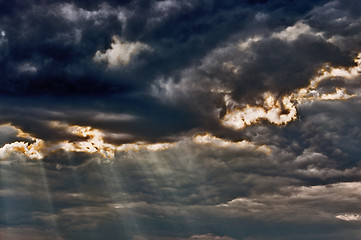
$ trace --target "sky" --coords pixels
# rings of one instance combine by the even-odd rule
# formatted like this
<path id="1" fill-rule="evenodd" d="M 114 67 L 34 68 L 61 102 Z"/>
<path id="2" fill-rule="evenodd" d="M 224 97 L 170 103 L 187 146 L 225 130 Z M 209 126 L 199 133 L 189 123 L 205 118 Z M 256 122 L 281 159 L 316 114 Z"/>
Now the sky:
<path id="1" fill-rule="evenodd" d="M 181 0 L 93 0 L 0 0 L 0 239 L 15 240 L 55 239 L 60 240 L 261 240 L 326 240 L 360 239 L 361 233 L 361 15 L 361 2 L 357 0 Z"/>

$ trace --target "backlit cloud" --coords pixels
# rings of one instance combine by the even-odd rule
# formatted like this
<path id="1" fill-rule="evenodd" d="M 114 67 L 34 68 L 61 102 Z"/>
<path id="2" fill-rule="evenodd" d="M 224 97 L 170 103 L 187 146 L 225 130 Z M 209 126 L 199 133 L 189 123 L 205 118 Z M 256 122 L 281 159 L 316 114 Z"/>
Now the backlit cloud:
<path id="1" fill-rule="evenodd" d="M 103 53 L 101 51 L 97 51 L 94 57 L 94 61 L 101 62 L 103 61 L 107 63 L 109 67 L 112 67 L 121 65 L 125 65 L 129 64 L 129 63 L 134 56 L 143 51 L 151 51 L 152 49 L 151 47 L 146 44 L 139 42 L 131 43 L 133 42 L 127 42 L 120 40 L 118 36 L 113 36 L 113 43 L 111 44 L 111 48 L 107 50 Z"/>
<path id="2" fill-rule="evenodd" d="M 23 1 L 0 1 L 0 238 L 8 239 L 129 240 L 231 240 L 235 239 L 254 240 L 358 240 L 361 235 L 360 206 L 361 190 L 361 126 L 361 2 L 354 0 L 274 1 L 256 0 L 236 1 L 116 0 L 55 0 L 41 1 L 27 0 Z"/>
<path id="3" fill-rule="evenodd" d="M 253 106 L 247 105 L 241 109 L 238 109 L 237 103 L 231 99 L 229 95 L 225 95 L 225 102 L 230 108 L 221 121 L 223 125 L 237 129 L 241 129 L 247 126 L 258 122 L 261 120 L 266 120 L 273 124 L 282 125 L 294 120 L 297 118 L 297 104 L 301 104 L 305 101 L 338 100 L 345 100 L 357 96 L 357 94 L 348 94 L 346 88 L 335 88 L 335 92 L 327 93 L 320 93 L 319 85 L 321 85 L 323 81 L 335 79 L 341 80 L 346 82 L 354 80 L 359 81 L 361 64 L 360 53 L 355 60 L 356 66 L 348 69 L 342 68 L 336 68 L 328 66 L 327 68 L 320 70 L 320 74 L 310 80 L 310 84 L 306 88 L 302 88 L 289 95 L 284 96 L 278 100 L 270 93 L 265 93 L 263 99 L 263 106 Z"/>
<path id="4" fill-rule="evenodd" d="M 77 152 L 93 154 L 93 153 L 97 153 L 104 157 L 114 158 L 115 152 L 121 151 L 139 151 L 143 149 L 150 151 L 158 151 L 173 147 L 176 143 L 161 143 L 149 144 L 145 142 L 139 142 L 127 144 L 123 144 L 118 146 L 105 142 L 103 138 L 106 134 L 97 129 L 93 129 L 90 127 L 85 127 L 74 125 L 68 125 L 64 123 L 56 122 L 52 122 L 51 125 L 56 128 L 65 130 L 72 134 L 82 137 L 85 140 L 79 141 L 45 142 L 44 140 L 33 137 L 27 133 L 25 133 L 21 130 L 10 125 L 6 125 L 18 131 L 17 137 L 21 137 L 28 138 L 32 143 L 22 141 L 18 141 L 6 144 L 0 148 L 0 159 L 5 159 L 12 153 L 21 153 L 32 159 L 42 159 L 44 156 L 57 151 L 62 150 L 69 152 Z"/>
<path id="5" fill-rule="evenodd" d="M 32 159 L 40 159 L 49 154 L 62 150 L 69 152 L 77 152 L 91 154 L 99 154 L 105 158 L 114 158 L 116 152 L 137 152 L 142 150 L 149 151 L 161 151 L 175 147 L 181 143 L 185 143 L 187 144 L 191 142 L 201 145 L 209 145 L 217 148 L 244 149 L 260 151 L 268 153 L 271 151 L 267 146 L 258 146 L 246 140 L 234 142 L 216 137 L 209 134 L 197 135 L 173 142 L 168 142 L 150 143 L 138 141 L 138 142 L 116 145 L 107 142 L 103 139 L 109 134 L 112 135 L 111 133 L 107 133 L 87 126 L 69 125 L 65 123 L 57 122 L 51 122 L 50 125 L 54 128 L 61 130 L 80 137 L 81 139 L 74 141 L 47 142 L 41 139 L 34 137 L 11 125 L 1 125 L 2 128 L 6 127 L 16 131 L 16 136 L 28 139 L 30 142 L 18 141 L 6 144 L 0 148 L 0 159 L 6 159 L 13 153 L 21 153 Z"/>

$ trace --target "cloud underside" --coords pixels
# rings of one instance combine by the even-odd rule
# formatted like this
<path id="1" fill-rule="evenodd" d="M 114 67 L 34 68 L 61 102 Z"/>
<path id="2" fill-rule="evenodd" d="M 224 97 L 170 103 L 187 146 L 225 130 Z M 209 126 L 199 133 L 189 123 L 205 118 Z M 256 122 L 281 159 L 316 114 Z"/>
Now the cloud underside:
<path id="1" fill-rule="evenodd" d="M 156 152 L 141 151 L 118 154 L 111 160 L 106 161 L 101 157 L 62 154 L 42 161 L 27 161 L 19 156 L 2 162 L 1 166 L 2 186 L 0 193 L 3 200 L 1 221 L 11 225 L 19 224 L 33 231 L 15 227 L 11 230 L 20 235 L 22 232 L 68 239 L 86 239 L 95 235 L 101 238 L 118 239 L 242 239 L 256 236 L 260 239 L 276 238 L 287 239 L 307 236 L 302 231 L 307 230 L 308 239 L 341 239 L 344 235 L 356 240 L 359 232 L 361 210 L 358 206 L 360 195 L 360 168 L 353 165 L 341 170 L 337 163 L 322 153 L 309 149 L 298 155 L 273 146 L 271 152 L 265 152 L 253 147 L 241 148 L 233 145 L 214 148 L 213 144 L 220 141 L 209 136 L 201 136 L 196 141 L 206 143 L 186 142 L 179 146 Z M 42 228 L 55 231 L 43 232 Z M 156 229 L 167 229 L 160 232 Z M 4 228 L 4 234 L 9 232 Z M 11 177 L 16 173 L 17 177 Z"/>
<path id="2" fill-rule="evenodd" d="M 218 119 L 219 123 L 225 127 L 240 130 L 248 126 L 259 123 L 264 120 L 276 125 L 285 125 L 297 119 L 297 107 L 319 101 L 341 101 L 359 97 L 359 88 L 347 89 L 347 85 L 355 84 L 359 81 L 361 69 L 360 64 L 360 53 L 355 60 L 356 66 L 348 68 L 337 68 L 330 66 L 325 67 L 319 70 L 317 75 L 312 78 L 308 86 L 296 90 L 290 94 L 277 97 L 270 92 L 263 93 L 263 98 L 257 100 L 258 105 L 252 106 L 248 104 L 242 107 L 242 103 L 235 101 L 231 96 L 231 90 L 224 90 L 220 91 L 224 96 L 224 104 L 226 108 L 226 114 Z M 10 156 L 14 152 L 19 152 L 32 159 L 40 159 L 49 154 L 61 150 L 72 152 L 95 153 L 100 154 L 104 157 L 114 157 L 115 152 L 124 151 L 137 151 L 141 149 L 145 149 L 153 151 L 163 150 L 176 145 L 180 139 L 174 139 L 170 142 L 161 142 L 149 143 L 142 141 L 133 142 L 115 145 L 110 142 L 106 142 L 107 135 L 111 137 L 122 138 L 125 142 L 134 138 L 131 134 L 122 132 L 120 133 L 105 132 L 99 129 L 95 129 L 90 126 L 71 125 L 64 122 L 52 121 L 48 121 L 47 126 L 55 132 L 66 132 L 69 136 L 80 140 L 47 141 L 33 136 L 9 124 L 0 125 L 6 132 L 10 127 L 16 134 L 11 138 L 24 137 L 33 142 L 18 141 L 7 143 L 0 149 L 0 158 L 4 159 Z M 137 117 L 127 114 L 99 113 L 93 116 L 94 120 L 117 122 L 133 122 Z M 332 92 L 322 90 L 324 82 L 329 83 Z M 215 146 L 224 146 L 229 141 L 220 139 Z M 337 79 L 337 83 L 333 86 L 334 79 Z M 199 144 L 199 137 L 194 137 Z M 230 144 L 238 145 L 236 141 Z M 117 44 L 121 44 L 116 38 Z M 336 85 L 345 86 L 341 88 Z M 186 133 L 183 137 L 187 137 Z"/>
<path id="3" fill-rule="evenodd" d="M 173 0 L 151 1 L 135 0 L 121 1 L 29 1 L 22 3 L 0 1 L 0 239 L 55 239 L 64 240 L 81 239 L 180 240 L 351 239 L 359 239 L 361 223 L 360 192 L 361 182 L 360 151 L 361 91 L 361 4 L 357 1 L 322 0 L 312 1 L 177 1 Z"/>

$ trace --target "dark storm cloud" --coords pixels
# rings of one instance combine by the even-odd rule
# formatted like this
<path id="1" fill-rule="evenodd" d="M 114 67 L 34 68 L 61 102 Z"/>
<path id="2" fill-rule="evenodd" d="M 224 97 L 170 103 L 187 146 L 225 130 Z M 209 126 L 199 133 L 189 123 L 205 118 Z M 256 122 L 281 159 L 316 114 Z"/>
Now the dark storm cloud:
<path id="1" fill-rule="evenodd" d="M 252 141 L 258 144 L 265 144 L 274 147 L 274 157 L 277 158 L 277 164 L 268 169 L 264 173 L 272 175 L 296 178 L 307 185 L 335 183 L 341 181 L 360 181 L 360 166 L 359 162 L 360 150 L 360 144 L 358 140 L 360 133 L 360 129 L 356 123 L 360 118 L 360 113 L 356 110 L 359 103 L 359 97 L 352 100 L 335 102 L 331 101 L 300 104 L 299 108 L 301 119 L 294 122 L 283 128 L 275 127 L 266 127 L 256 126 L 245 130 L 245 135 L 249 137 Z"/>
<path id="2" fill-rule="evenodd" d="M 360 7 L 360 2 L 344 1 L 330 1 L 330 2 L 322 6 L 316 8 L 312 11 L 307 20 L 311 27 L 325 32 L 326 36 L 331 38 L 333 43 L 339 46 L 344 49 L 348 49 L 352 51 L 359 52 L 360 48 L 360 43 L 359 39 L 360 35 L 360 27 L 359 16 L 355 13 Z"/>
<path id="3" fill-rule="evenodd" d="M 218 119 L 226 113 L 225 95 L 241 107 L 245 104 L 263 105 L 263 93 L 269 92 L 280 98 L 308 85 L 321 68 L 355 67 L 353 60 L 360 49 L 360 4 L 356 1 L 120 1 L 79 1 L 0 1 L 0 94 L 0 122 L 9 124 L 0 127 L 0 148 L 18 140 L 32 145 L 36 140 L 19 135 L 17 127 L 48 144 L 66 141 L 73 143 L 87 143 L 98 148 L 89 135 L 82 136 L 69 131 L 69 125 L 89 126 L 102 131 L 105 143 L 118 144 L 138 142 L 174 142 L 170 148 L 157 152 L 146 150 L 115 151 L 114 158 L 84 152 L 51 151 L 41 160 L 31 160 L 17 151 L 9 153 L 1 148 L 6 158 L 0 162 L 0 237 L 17 238 L 22 235 L 64 239 L 246 239 L 358 239 L 360 235 L 361 210 L 359 206 L 361 173 L 360 160 L 361 115 L 359 73 L 349 74 L 348 69 L 341 69 L 345 76 L 327 77 L 315 90 L 320 98 L 297 101 L 298 119 L 281 127 L 260 121 L 239 131 L 223 127 Z M 356 94 L 349 100 L 321 101 L 322 94 L 333 93 L 336 88 L 344 88 L 348 94 Z M 210 134 L 191 137 L 206 132 Z"/>
<path id="4" fill-rule="evenodd" d="M 126 8 L 121 6 L 112 8 L 108 3 L 99 4 L 95 9 L 82 8 L 75 3 L 55 2 L 47 4 L 39 4 L 31 3 L 25 8 L 18 7 L 19 3 L 14 6 L 11 16 L 4 16 L 1 21 L 1 27 L 5 34 L 2 48 L 7 51 L 7 58 L 2 60 L 3 77 L 2 82 L 2 94 L 89 94 L 115 92 L 120 92 L 136 86 L 142 88 L 144 84 L 152 80 L 159 71 L 164 71 L 155 66 L 161 65 L 163 69 L 174 71 L 176 66 L 165 66 L 169 64 L 187 64 L 195 56 L 189 48 L 195 46 L 186 38 L 193 38 L 193 29 L 186 27 L 193 21 L 200 17 L 200 22 L 206 26 L 205 35 L 214 34 L 213 24 L 209 22 L 203 23 L 201 12 L 207 11 L 201 4 L 179 4 L 171 1 L 163 7 L 149 1 L 137 1 L 132 3 Z M 148 59 L 146 66 L 135 66 L 129 69 L 121 69 L 115 72 L 108 72 L 103 66 L 93 62 L 93 57 L 97 50 L 108 49 L 113 35 L 118 35 L 129 41 L 141 40 L 152 45 L 159 44 L 154 48 L 159 52 L 154 59 Z M 176 18 L 170 22 L 163 19 L 161 14 L 170 14 Z M 164 49 L 163 40 L 167 40 L 172 44 Z M 174 61 L 174 55 L 184 59 Z M 190 18 L 183 19 L 185 14 L 189 14 Z M 215 42 L 216 40 L 203 36 L 210 41 Z M 184 37 L 184 45 L 178 39 Z M 156 31 L 161 31 L 156 36 L 152 36 Z M 159 56 L 169 52 L 169 56 Z M 181 8 L 190 5 L 185 11 Z M 174 44 L 183 47 L 173 48 Z M 232 28 L 228 27 L 228 31 L 234 31 Z M 203 52 L 208 49 L 204 47 Z M 173 14 L 174 10 L 178 14 Z M 168 51 L 174 49 L 172 53 Z M 174 52 L 177 48 L 178 52 Z"/>
<path id="5" fill-rule="evenodd" d="M 73 101 L 77 102 L 79 115 L 87 116 L 83 112 L 109 112 L 117 114 L 133 114 L 144 120 L 138 125 L 136 121 L 124 126 L 122 122 L 99 121 L 83 119 L 75 113 L 67 114 L 64 120 L 73 124 L 88 125 L 117 132 L 126 129 L 138 139 L 143 138 L 151 140 L 201 126 L 204 118 L 210 119 L 204 123 L 212 128 L 217 126 L 217 115 L 208 116 L 222 103 L 220 94 L 210 94 L 203 91 L 187 94 L 170 106 L 167 99 L 161 103 L 149 96 L 151 91 L 161 79 L 172 79 L 176 82 L 182 81 L 183 71 L 196 65 L 211 51 L 225 44 L 229 44 L 230 39 L 246 39 L 256 33 L 277 31 L 295 23 L 299 17 L 305 14 L 313 8 L 313 4 L 322 4 L 322 1 L 310 3 L 300 2 L 234 1 L 222 2 L 207 1 L 197 2 L 189 1 L 179 2 L 169 1 L 153 1 L 93 2 L 89 4 L 79 1 L 22 2 L 2 3 L 8 10 L 0 19 L 1 41 L 1 92 L 3 96 L 13 96 L 15 107 L 18 102 L 29 101 L 38 108 L 49 111 L 73 108 Z M 347 61 L 347 53 L 342 53 L 328 45 L 313 39 L 305 41 L 304 46 L 295 44 L 290 46 L 277 40 L 267 40 L 254 50 L 256 57 L 255 61 L 243 61 L 247 56 L 241 55 L 235 56 L 233 49 L 224 53 L 225 57 L 250 70 L 238 76 L 231 76 L 223 71 L 219 71 L 219 65 L 210 68 L 200 66 L 201 72 L 195 71 L 190 77 L 197 89 L 210 82 L 212 86 L 224 85 L 234 90 L 233 95 L 246 99 L 252 93 L 256 94 L 265 90 L 275 90 L 274 85 L 284 84 L 285 89 L 279 91 L 290 91 L 294 88 L 305 84 L 317 65 L 334 58 L 341 62 Z M 123 41 L 144 43 L 153 51 L 143 51 L 131 57 L 128 65 L 108 68 L 106 62 L 93 61 L 97 51 L 104 53 L 111 47 L 112 36 L 117 36 Z M 31 115 L 35 113 L 28 108 L 21 110 L 21 105 L 18 113 L 6 114 L 4 121 L 15 122 L 19 126 L 31 129 L 38 136 L 49 138 L 51 134 L 56 138 L 57 134 L 45 125 L 43 131 L 40 126 L 49 120 L 58 120 L 58 117 L 43 116 L 39 114 L 32 120 L 40 122 L 22 122 L 14 115 Z M 279 70 L 268 67 L 270 78 L 257 77 L 257 82 L 250 78 L 250 74 L 259 74 L 260 69 L 266 72 L 266 66 L 275 61 L 270 48 L 284 53 L 285 64 L 299 64 L 298 80 L 291 84 L 287 74 L 280 75 Z M 307 45 L 320 46 L 325 56 L 311 61 L 315 56 L 306 52 Z M 296 62 L 289 61 L 295 50 L 295 54 L 304 53 Z M 74 100 L 75 96 L 85 97 L 83 101 Z M 33 99 L 36 95 L 44 96 L 38 101 Z M 3 106 L 9 104 L 6 98 L 2 102 Z M 254 81 L 254 88 L 246 87 Z M 214 76 L 210 77 L 204 76 L 205 72 Z M 195 102 L 204 104 L 193 106 Z M 288 73 L 293 73 L 291 66 Z"/>
<path id="6" fill-rule="evenodd" d="M 29 8 L 21 9 L 16 9 L 12 16 L 2 18 L 1 26 L 6 35 L 8 43 L 7 48 L 7 58 L 2 61 L 3 76 L 2 81 L 2 94 L 66 94 L 94 92 L 94 89 L 105 89 L 106 93 L 111 87 L 104 80 L 104 75 L 100 66 L 93 64 L 91 58 L 97 49 L 109 41 L 109 33 L 121 28 L 121 21 L 108 21 L 112 16 L 116 15 L 109 6 L 100 7 L 96 13 L 79 9 L 72 4 L 56 3 L 48 5 L 41 5 L 31 4 Z M 99 22 L 98 26 L 95 22 Z"/>
<path id="7" fill-rule="evenodd" d="M 341 166 L 346 167 L 355 165 L 358 166 L 359 156 L 359 141 L 357 140 L 361 133 L 361 130 L 356 122 L 358 122 L 360 117 L 360 112 L 358 111 L 356 106 L 360 104 L 360 98 L 356 98 L 347 102 L 329 103 L 331 102 L 315 104 L 316 106 L 312 107 L 305 105 L 299 110 L 305 113 L 303 128 L 305 129 L 304 138 L 309 139 L 308 143 L 312 148 L 329 156 L 336 160 L 342 159 Z M 328 124 L 319 124 L 320 120 Z M 322 113 L 317 109 L 323 109 Z"/>
<path id="8" fill-rule="evenodd" d="M 123 96 L 86 97 L 82 98 L 76 96 L 72 98 L 69 97 L 51 101 L 46 97 L 34 97 L 30 99 L 24 98 L 1 98 L 2 105 L 0 109 L 1 114 L 0 118 L 2 122 L 9 122 L 26 132 L 30 132 L 36 137 L 49 141 L 72 139 L 79 139 L 79 138 L 51 125 L 51 121 L 58 121 L 67 123 L 72 125 L 91 126 L 105 131 L 109 133 L 129 135 L 123 139 L 107 136 L 110 142 L 119 143 L 140 140 L 157 141 L 162 138 L 167 139 L 167 136 L 172 136 L 178 133 L 195 127 L 200 123 L 200 119 L 193 119 L 194 114 L 194 110 L 188 110 L 180 108 L 177 106 L 170 106 L 155 99 L 145 96 L 139 98 Z"/>
<path id="9" fill-rule="evenodd" d="M 200 62 L 184 70 L 178 75 L 158 79 L 152 87 L 153 95 L 170 102 L 182 102 L 191 108 L 198 108 L 199 113 L 203 115 L 203 119 L 207 119 L 203 125 L 207 131 L 219 131 L 218 116 L 224 116 L 226 109 L 223 98 L 225 94 L 229 94 L 241 106 L 246 103 L 253 104 L 259 102 L 265 92 L 271 92 L 277 97 L 293 92 L 302 87 L 306 87 L 310 81 L 326 63 L 332 66 L 340 66 L 349 67 L 354 66 L 353 59 L 357 56 L 359 47 L 359 39 L 357 28 L 350 32 L 348 37 L 343 37 L 343 30 L 331 27 L 320 28 L 316 24 L 319 17 L 318 11 L 326 12 L 329 7 L 331 12 L 335 9 L 341 13 L 329 19 L 329 15 L 319 22 L 337 22 L 340 15 L 346 19 L 350 18 L 350 13 L 346 10 L 339 9 L 339 5 L 335 2 L 314 9 L 303 18 L 287 23 L 282 27 L 278 26 L 273 28 L 268 25 L 279 15 L 267 12 L 267 14 L 260 12 L 248 21 L 245 31 L 238 32 L 208 53 Z M 334 87 L 336 83 L 324 82 L 321 91 Z M 358 21 L 349 19 L 345 26 L 356 27 Z M 341 82 L 335 86 L 352 85 L 359 81 L 352 82 Z M 357 84 L 347 89 L 351 93 L 358 88 Z M 218 115 L 215 108 L 222 109 Z M 344 41 L 350 41 L 350 44 L 343 44 Z"/>

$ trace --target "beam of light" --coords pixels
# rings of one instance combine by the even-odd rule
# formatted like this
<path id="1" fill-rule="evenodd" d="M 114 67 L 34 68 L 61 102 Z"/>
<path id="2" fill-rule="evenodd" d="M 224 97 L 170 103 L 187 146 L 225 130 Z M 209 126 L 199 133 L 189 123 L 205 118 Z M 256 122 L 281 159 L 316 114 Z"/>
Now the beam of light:
<path id="1" fill-rule="evenodd" d="M 120 174 L 122 172 L 116 169 L 111 163 L 107 164 L 101 164 L 98 169 L 103 177 L 104 182 L 106 191 L 110 198 L 112 203 L 108 204 L 108 205 L 116 215 L 118 219 L 117 223 L 118 227 L 117 232 L 120 237 L 123 234 L 128 235 L 132 235 L 133 232 L 142 233 L 141 223 L 140 225 L 136 215 L 134 212 L 137 206 L 133 204 L 132 194 L 123 194 L 127 192 L 127 188 L 131 188 L 133 186 L 126 186 L 123 180 L 124 177 Z M 124 220 L 125 218 L 126 215 L 126 221 Z M 118 203 L 121 202 L 121 204 Z"/>
<path id="2" fill-rule="evenodd" d="M 16 232 L 10 235 L 14 235 L 14 238 L 9 239 L 22 239 L 31 228 L 29 228 L 18 226 L 18 218 L 22 218 L 28 214 L 37 221 L 44 221 L 48 232 L 43 232 L 43 234 L 49 234 L 49 236 L 43 238 L 39 236 L 39 239 L 62 239 L 59 233 L 58 224 L 53 205 L 53 200 L 49 186 L 48 179 L 44 165 L 44 163 L 40 161 L 33 163 L 25 168 L 23 168 L 24 160 L 20 159 L 14 164 L 8 164 L 7 161 L 1 162 L 0 167 L 0 187 L 2 191 L 0 191 L 0 196 L 3 205 L 2 207 L 3 211 L 1 216 L 5 216 L 3 224 L 13 225 Z M 33 207 L 34 202 L 38 204 L 32 212 L 28 212 L 29 206 Z M 2 236 L 3 231 L 0 231 L 0 238 L 3 239 Z M 18 170 L 20 166 L 22 170 Z"/>
<path id="3" fill-rule="evenodd" d="M 129 215 L 128 219 L 126 224 L 130 224 L 133 226 L 124 229 L 135 229 L 127 231 L 134 231 L 137 235 L 141 235 L 147 231 L 147 226 L 144 230 L 139 222 L 139 211 L 149 205 L 151 210 L 157 204 L 147 203 L 156 201 L 163 202 L 171 202 L 173 210 L 171 214 L 176 215 L 179 220 L 176 222 L 181 222 L 184 229 L 195 231 L 194 227 L 190 222 L 191 214 L 187 215 L 187 211 L 182 212 L 183 206 L 179 199 L 185 200 L 186 196 L 179 196 L 175 190 L 180 189 L 191 182 L 195 185 L 194 178 L 190 179 L 184 177 L 184 171 L 189 171 L 190 166 L 193 171 L 193 165 L 189 159 L 195 158 L 194 153 L 190 152 L 189 148 L 184 148 L 180 147 L 164 154 L 159 154 L 153 151 L 141 151 L 135 159 L 130 153 L 122 156 L 131 161 L 133 166 L 137 168 L 136 172 L 140 173 L 140 176 L 146 180 L 146 190 L 140 190 L 141 193 L 151 195 L 147 202 L 140 202 L 137 194 L 131 195 L 125 199 L 120 196 L 115 195 L 113 199 L 118 199 L 119 202 L 115 202 L 109 205 L 114 208 L 117 213 L 122 214 Z M 101 164 L 100 169 L 104 171 L 103 175 L 110 176 L 109 180 L 104 182 L 109 186 L 119 187 L 119 191 L 109 191 L 109 193 L 121 192 L 121 188 L 129 189 L 134 187 L 133 182 L 127 181 L 122 181 L 122 178 L 118 171 L 111 165 Z M 158 209 L 152 217 L 155 222 L 165 217 L 169 212 Z M 204 169 L 199 169 L 196 180 L 201 178 L 204 181 L 203 173 Z M 169 220 L 168 225 L 179 224 Z M 193 141 L 182 142 L 185 143 L 193 143 Z M 175 159 L 180 161 L 173 161 Z"/>
<path id="4" fill-rule="evenodd" d="M 59 238 L 59 230 L 58 226 L 57 217 L 55 214 L 53 203 L 53 199 L 50 188 L 49 187 L 48 179 L 44 164 L 42 161 L 38 161 L 41 176 L 42 184 L 42 185 L 44 189 L 46 205 L 49 210 L 50 215 L 47 222 L 51 222 L 50 223 L 56 234 Z"/>
<path id="5" fill-rule="evenodd" d="M 266 92 L 263 97 L 263 105 L 259 105 L 253 106 L 248 104 L 243 107 L 230 97 L 229 92 L 225 95 L 224 100 L 227 107 L 227 112 L 224 117 L 220 120 L 222 125 L 238 130 L 245 128 L 247 126 L 258 123 L 263 120 L 265 120 L 276 125 L 284 125 L 297 119 L 297 105 L 307 101 L 343 100 L 346 100 L 359 95 L 357 94 L 348 94 L 346 88 L 335 88 L 335 92 L 327 93 L 320 93 L 319 84 L 326 80 L 341 79 L 345 81 L 353 80 L 360 76 L 361 70 L 361 52 L 354 61 L 356 66 L 348 68 L 341 68 L 326 66 L 320 70 L 318 74 L 312 79 L 307 87 L 301 88 L 290 94 L 277 98 L 272 93 Z"/>
<path id="6" fill-rule="evenodd" d="M 184 203 L 189 196 L 179 194 L 178 191 L 190 185 L 197 185 L 198 181 L 206 181 L 206 170 L 201 168 L 193 163 L 197 162 L 194 153 L 187 147 L 180 146 L 179 148 L 171 150 L 166 154 L 161 154 L 152 151 L 144 152 L 136 163 L 143 176 L 147 178 L 147 184 L 150 187 L 151 191 L 155 193 L 157 201 L 164 202 L 171 202 L 172 208 L 174 209 L 171 214 L 166 211 L 159 210 L 154 217 L 155 220 L 164 218 L 164 215 L 170 214 L 175 216 L 179 219 L 177 222 L 169 221 L 169 225 L 178 225 L 178 221 L 182 223 L 182 228 L 192 232 L 195 231 L 194 227 L 191 222 L 192 214 L 187 211 L 183 211 Z M 194 171 L 194 169 L 197 169 L 196 173 L 197 177 L 195 178 L 190 176 L 186 178 L 184 172 Z M 185 144 L 190 144 L 194 141 L 186 141 Z M 201 191 L 198 191 L 199 196 L 203 195 Z M 177 162 L 173 160 L 177 158 Z"/>

